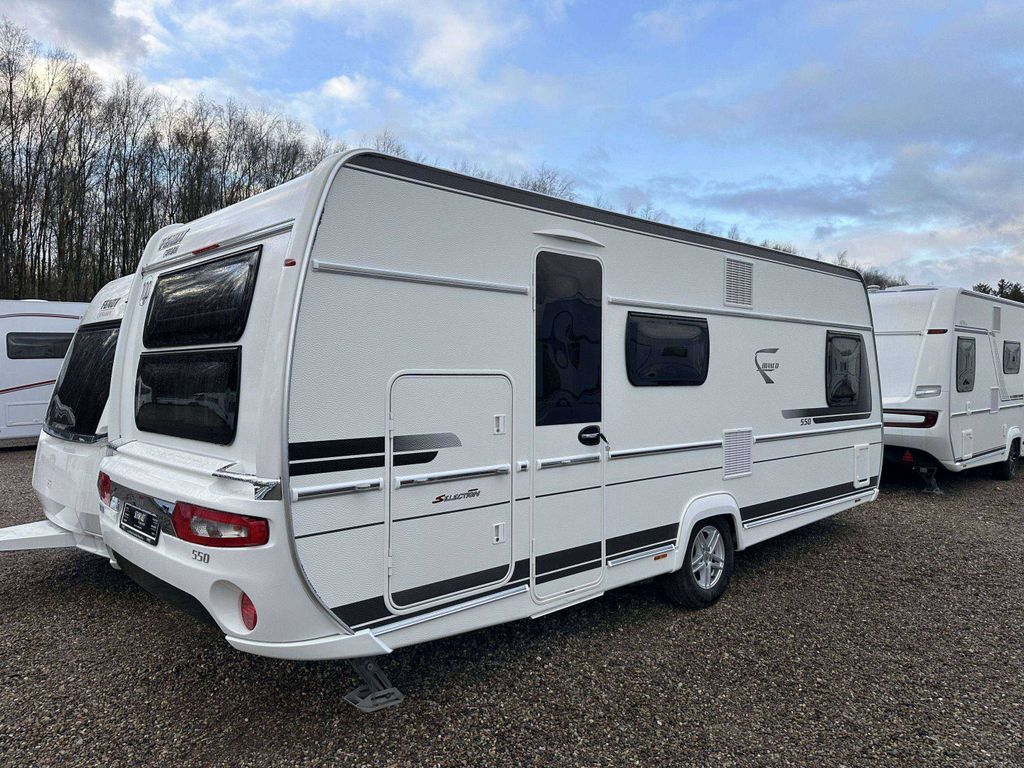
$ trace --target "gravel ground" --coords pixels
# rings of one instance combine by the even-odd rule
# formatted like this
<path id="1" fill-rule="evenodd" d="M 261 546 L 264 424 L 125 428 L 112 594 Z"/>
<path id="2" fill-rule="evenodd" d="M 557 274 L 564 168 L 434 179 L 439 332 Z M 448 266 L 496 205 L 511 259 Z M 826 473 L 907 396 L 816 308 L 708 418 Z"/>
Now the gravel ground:
<path id="1" fill-rule="evenodd" d="M 923 496 L 910 481 L 886 480 L 882 500 L 738 554 L 735 578 L 723 602 L 695 614 L 673 609 L 647 583 L 614 591 L 599 599 L 539 620 L 526 620 L 396 652 L 384 664 L 407 698 L 401 707 L 367 717 L 349 707 L 341 697 L 356 681 L 346 663 L 291 663 L 257 658 L 231 650 L 216 631 L 160 604 L 98 558 L 72 551 L 0 554 L 0 760 L 5 765 L 424 765 L 822 765 L 1024 765 L 1024 705 L 1022 481 L 1000 484 L 981 474 L 944 478 L 945 496 Z M 32 451 L 0 452 L 0 526 L 30 521 L 42 516 L 30 488 Z"/>

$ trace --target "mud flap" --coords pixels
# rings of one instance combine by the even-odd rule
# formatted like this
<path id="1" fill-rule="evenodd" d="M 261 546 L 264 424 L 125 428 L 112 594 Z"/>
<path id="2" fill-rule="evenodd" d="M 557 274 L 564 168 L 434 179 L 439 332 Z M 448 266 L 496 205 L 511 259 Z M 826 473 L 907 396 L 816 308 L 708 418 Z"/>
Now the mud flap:
<path id="1" fill-rule="evenodd" d="M 77 542 L 75 534 L 47 520 L 34 522 L 0 529 L 0 551 L 14 551 L 77 547 Z"/>

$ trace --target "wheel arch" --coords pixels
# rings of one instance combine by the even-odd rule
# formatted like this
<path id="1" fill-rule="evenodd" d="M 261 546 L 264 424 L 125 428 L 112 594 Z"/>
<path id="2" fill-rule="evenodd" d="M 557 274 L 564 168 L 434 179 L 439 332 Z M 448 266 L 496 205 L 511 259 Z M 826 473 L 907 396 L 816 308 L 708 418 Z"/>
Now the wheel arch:
<path id="1" fill-rule="evenodd" d="M 678 570 L 683 566 L 686 555 L 686 547 L 695 525 L 700 522 L 713 518 L 724 518 L 730 523 L 735 550 L 739 551 L 745 547 L 742 524 L 739 507 L 735 499 L 731 494 L 720 492 L 698 497 L 691 500 L 682 513 L 677 538 L 677 546 L 674 553 L 672 570 Z"/>

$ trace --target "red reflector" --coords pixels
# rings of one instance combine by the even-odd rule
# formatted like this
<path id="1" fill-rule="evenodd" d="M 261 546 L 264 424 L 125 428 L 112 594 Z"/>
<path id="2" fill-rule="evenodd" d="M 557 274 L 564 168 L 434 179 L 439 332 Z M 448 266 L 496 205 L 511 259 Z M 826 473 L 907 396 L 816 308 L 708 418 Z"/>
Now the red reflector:
<path id="1" fill-rule="evenodd" d="M 192 251 L 192 254 L 195 255 L 201 254 L 215 249 L 219 247 L 219 243 L 215 243 Z"/>
<path id="2" fill-rule="evenodd" d="M 926 332 L 930 335 L 937 335 L 946 334 L 948 331 L 948 329 L 930 329 Z"/>
<path id="3" fill-rule="evenodd" d="M 256 609 L 253 603 L 247 594 L 243 592 L 241 596 L 240 605 L 240 610 L 242 621 L 246 629 L 250 631 L 254 629 L 257 624 L 258 618 Z"/>
<path id="4" fill-rule="evenodd" d="M 100 472 L 98 476 L 98 491 L 102 502 L 106 505 L 110 504 L 112 496 L 112 485 L 110 477 L 105 472 Z"/>
<path id="5" fill-rule="evenodd" d="M 284 265 L 286 267 L 292 267 L 296 265 L 296 260 L 290 258 L 285 260 Z"/>
<path id="6" fill-rule="evenodd" d="M 906 450 L 901 460 L 905 463 L 914 463 L 914 458 L 912 453 L 910 450 Z"/>
<path id="7" fill-rule="evenodd" d="M 242 547 L 263 545 L 269 541 L 269 524 L 266 519 L 219 511 L 183 502 L 177 502 L 172 513 L 172 524 L 178 537 L 189 542 L 212 547 Z"/>

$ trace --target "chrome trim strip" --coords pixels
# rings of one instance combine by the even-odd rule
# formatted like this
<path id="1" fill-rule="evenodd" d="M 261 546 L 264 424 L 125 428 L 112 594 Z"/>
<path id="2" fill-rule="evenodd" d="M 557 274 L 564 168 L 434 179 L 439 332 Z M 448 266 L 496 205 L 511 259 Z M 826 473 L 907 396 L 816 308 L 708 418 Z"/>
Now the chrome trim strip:
<path id="1" fill-rule="evenodd" d="M 336 484 L 331 484 L 301 488 L 293 488 L 291 496 L 293 502 L 306 499 L 332 496 L 379 490 L 383 489 L 383 478 L 378 478 L 368 479 Z"/>
<path id="2" fill-rule="evenodd" d="M 712 307 L 675 304 L 671 303 L 650 301 L 620 297 L 608 296 L 608 303 L 613 304 L 643 308 L 711 315 L 720 315 L 787 322 L 834 328 L 872 332 L 872 326 L 827 321 L 793 316 L 724 309 Z"/>
<path id="3" fill-rule="evenodd" d="M 613 567 L 660 554 L 666 554 L 675 550 L 676 544 L 669 544 L 658 547 L 623 556 L 608 560 L 607 565 Z"/>
<path id="4" fill-rule="evenodd" d="M 510 464 L 504 464 L 463 470 L 458 470 L 400 477 L 396 477 L 394 487 L 401 488 L 450 481 L 454 481 L 500 475 L 508 475 L 511 471 Z"/>
<path id="5" fill-rule="evenodd" d="M 144 266 L 142 270 L 143 275 L 172 266 L 184 263 L 194 259 L 206 258 L 214 255 L 218 255 L 227 250 L 271 237 L 291 230 L 294 224 L 294 219 L 289 219 L 226 240 L 209 249 L 197 254 L 192 251 L 185 252 L 166 259 L 159 259 Z"/>
<path id="6" fill-rule="evenodd" d="M 281 479 L 264 478 L 251 474 L 227 471 L 230 464 L 211 473 L 213 477 L 248 483 L 253 486 L 255 500 L 263 500 L 269 497 L 275 501 L 281 498 L 280 491 Z M 278 493 L 273 493 L 276 489 Z"/>
<path id="7" fill-rule="evenodd" d="M 601 457 L 599 453 L 583 454 L 571 456 L 538 460 L 537 465 L 538 469 L 543 469 L 599 462 Z"/>
<path id="8" fill-rule="evenodd" d="M 373 635 L 380 635 L 410 627 L 425 622 L 448 616 L 466 610 L 482 606 L 503 599 L 528 592 L 529 586 L 525 583 L 507 590 L 468 601 L 445 607 L 429 613 L 413 617 L 383 626 L 378 629 L 370 628 L 369 632 Z"/>
<path id="9" fill-rule="evenodd" d="M 530 294 L 528 286 L 424 274 L 342 264 L 313 259 L 313 270 L 328 273 L 426 284 L 526 295 Z"/>
<path id="10" fill-rule="evenodd" d="M 990 335 L 990 330 L 983 328 L 958 324 L 954 324 L 954 332 L 959 332 L 980 335 Z"/>
<path id="11" fill-rule="evenodd" d="M 592 237 L 583 233 L 574 230 L 562 229 L 546 229 L 533 231 L 533 234 L 567 241 L 577 243 L 593 245 L 604 248 L 604 244 Z"/>
<path id="12" fill-rule="evenodd" d="M 787 519 L 845 503 L 855 503 L 867 499 L 877 492 L 877 488 L 871 488 L 861 493 L 830 500 L 809 507 L 797 509 L 790 512 L 754 520 L 743 524 L 744 529 L 749 529 Z"/>
<path id="13" fill-rule="evenodd" d="M 767 442 L 809 436 L 814 436 L 852 431 L 879 428 L 883 427 L 881 422 L 874 423 L 812 430 L 778 433 L 755 436 L 754 443 Z"/>
<path id="14" fill-rule="evenodd" d="M 709 441 L 642 448 L 613 450 L 609 452 L 609 459 L 613 460 L 638 456 L 653 455 L 721 447 L 722 440 Z"/>

